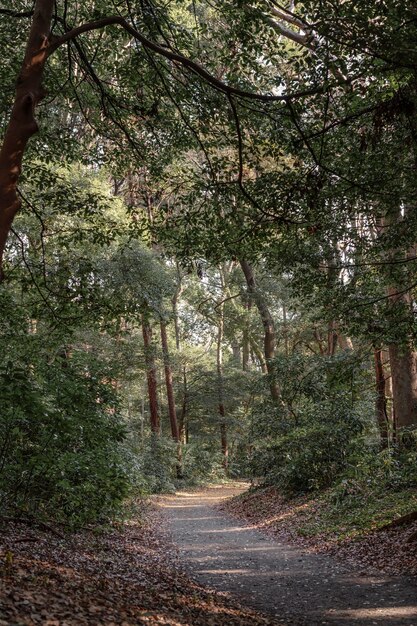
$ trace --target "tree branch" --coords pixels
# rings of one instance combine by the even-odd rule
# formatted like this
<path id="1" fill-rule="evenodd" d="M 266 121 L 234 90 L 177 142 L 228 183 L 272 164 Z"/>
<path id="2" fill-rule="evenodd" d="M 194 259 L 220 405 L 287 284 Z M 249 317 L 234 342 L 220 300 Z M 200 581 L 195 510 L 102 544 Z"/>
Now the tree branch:
<path id="1" fill-rule="evenodd" d="M 34 15 L 34 11 L 18 12 L 12 10 L 0 8 L 0 15 L 6 15 L 10 17 L 19 18 L 29 18 L 33 16 Z"/>
<path id="2" fill-rule="evenodd" d="M 298 33 L 286 27 L 280 22 L 279 22 L 270 16 L 263 14 L 263 16 L 273 29 L 286 38 L 291 40 L 295 42 L 304 47 L 306 47 L 314 51 L 315 51 L 316 47 L 310 42 L 311 37 L 304 33 Z"/>
<path id="3" fill-rule="evenodd" d="M 59 47 L 85 33 L 104 28 L 111 25 L 119 25 L 146 48 L 174 62 L 178 62 L 203 79 L 214 88 L 228 95 L 233 95 L 244 98 L 259 100 L 265 102 L 288 102 L 292 100 L 322 93 L 327 89 L 326 85 L 298 92 L 283 95 L 261 94 L 247 91 L 228 85 L 214 76 L 202 66 L 198 63 L 182 55 L 167 49 L 148 39 L 142 34 L 134 28 L 122 17 L 117 15 L 107 17 L 78 26 L 51 41 L 48 50 L 48 57 L 59 48 Z"/>
<path id="4" fill-rule="evenodd" d="M 292 11 L 273 0 L 270 0 L 271 10 L 275 15 L 294 25 L 301 28 L 306 31 L 308 30 L 312 30 L 312 27 L 307 23 L 298 15 L 297 15 Z"/>

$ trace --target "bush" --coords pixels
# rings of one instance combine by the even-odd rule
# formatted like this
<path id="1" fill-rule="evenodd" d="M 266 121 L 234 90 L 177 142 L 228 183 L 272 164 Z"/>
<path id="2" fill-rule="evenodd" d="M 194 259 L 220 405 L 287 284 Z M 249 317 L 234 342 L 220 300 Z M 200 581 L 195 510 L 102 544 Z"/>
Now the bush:
<path id="1" fill-rule="evenodd" d="M 279 377 L 283 401 L 278 407 L 268 403 L 258 406 L 252 413 L 252 438 L 251 473 L 256 477 L 263 477 L 266 483 L 275 485 L 289 493 L 299 493 L 327 487 L 335 483 L 340 476 L 349 466 L 351 456 L 366 426 L 367 418 L 373 410 L 372 396 L 360 392 L 362 369 L 360 363 L 355 363 L 348 354 L 336 358 L 296 356 L 275 361 L 275 375 Z"/>
<path id="2" fill-rule="evenodd" d="M 110 383 L 99 376 L 97 364 L 89 356 L 87 365 L 85 358 L 75 352 L 69 359 L 58 357 L 52 366 L 40 357 L 29 362 L 7 363 L 0 368 L 0 507 L 15 514 L 28 514 L 44 517 L 51 517 L 75 526 L 114 514 L 129 490 L 128 468 L 121 449 L 125 434 Z"/>
<path id="3" fill-rule="evenodd" d="M 365 497 L 367 493 L 385 493 L 389 491 L 400 491 L 405 489 L 417 487 L 417 450 L 409 450 L 397 445 L 382 451 L 376 446 L 365 445 L 361 448 L 357 447 L 349 460 L 349 465 L 341 481 L 333 489 L 331 495 L 332 502 L 339 503 L 348 498 Z"/>
<path id="4" fill-rule="evenodd" d="M 184 480 L 190 484 L 199 484 L 212 481 L 223 480 L 226 478 L 223 463 L 222 453 L 212 447 L 213 445 L 203 443 L 187 444 L 183 449 L 183 472 Z"/>
<path id="5" fill-rule="evenodd" d="M 158 436 L 151 434 L 140 451 L 138 451 L 138 472 L 141 477 L 142 482 L 142 486 L 144 493 L 171 493 L 175 491 L 175 483 L 177 468 L 177 444 L 170 438 Z"/>

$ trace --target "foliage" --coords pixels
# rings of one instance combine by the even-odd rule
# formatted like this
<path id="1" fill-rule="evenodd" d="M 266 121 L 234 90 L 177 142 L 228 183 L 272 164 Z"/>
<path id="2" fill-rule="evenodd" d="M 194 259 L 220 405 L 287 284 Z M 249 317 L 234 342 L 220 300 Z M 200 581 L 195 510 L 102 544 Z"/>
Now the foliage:
<path id="1" fill-rule="evenodd" d="M 274 484 L 291 493 L 321 489 L 334 483 L 338 477 L 348 466 L 352 447 L 366 426 L 366 417 L 369 413 L 369 399 L 360 397 L 358 380 L 353 381 L 346 377 L 346 367 L 353 357 L 349 355 L 342 355 L 340 362 L 318 357 L 304 357 L 297 354 L 290 358 L 282 358 L 275 363 L 275 372 L 281 385 L 282 405 L 276 410 L 269 403 L 261 409 L 254 409 L 252 416 L 252 471 L 255 476 L 262 476 L 268 484 Z"/>
<path id="2" fill-rule="evenodd" d="M 40 132 L 29 141 L 18 189 L 23 206 L 7 243 L 5 267 L 9 283 L 1 286 L 1 424 L 0 461 L 3 505 L 82 523 L 111 513 L 133 484 L 142 492 L 173 490 L 177 471 L 177 445 L 170 441 L 163 370 L 170 365 L 183 445 L 183 474 L 190 482 L 220 477 L 220 427 L 228 433 L 230 475 L 248 471 L 293 493 L 334 486 L 342 475 L 347 490 L 362 489 L 369 479 L 390 488 L 413 485 L 415 435 L 404 428 L 393 448 L 395 395 L 389 396 L 388 382 L 396 360 L 381 365 L 391 448 L 383 454 L 375 416 L 375 375 L 371 359 L 379 349 L 416 359 L 415 170 L 417 149 L 415 55 L 406 42 L 415 40 L 415 11 L 410 1 L 351 3 L 310 0 L 281 6 L 265 1 L 215 3 L 149 0 L 138 3 L 119 2 L 117 10 L 130 26 L 128 33 L 120 24 L 88 29 L 53 52 L 45 69 L 42 91 L 49 95 L 36 108 Z M 0 122 L 4 133 L 12 109 L 14 89 L 32 13 L 29 1 L 6 2 L 0 12 L 1 68 Z M 112 1 L 56 4 L 52 25 L 54 40 L 74 27 L 115 13 Z M 147 388 L 150 355 L 153 359 L 162 431 L 160 440 L 150 435 Z M 259 318 L 259 294 L 270 313 L 269 327 L 274 326 L 276 358 L 265 362 L 265 317 Z M 242 277 L 239 262 L 247 259 L 254 265 L 258 292 L 255 297 Z M 168 325 L 169 356 L 158 346 L 161 319 Z M 145 350 L 140 326 L 145 316 L 153 333 L 150 349 Z M 268 401 L 268 382 L 280 387 L 277 402 Z"/>
<path id="3" fill-rule="evenodd" d="M 331 493 L 331 500 L 335 503 L 343 503 L 346 499 L 350 501 L 357 499 L 362 500 L 370 494 L 382 494 L 390 491 L 394 492 L 417 487 L 417 455 L 415 449 L 409 450 L 396 446 L 382 450 L 368 444 L 355 452 L 349 459 L 349 465 L 342 480 L 334 488 Z"/>
<path id="4" fill-rule="evenodd" d="M 144 493 L 169 493 L 175 491 L 175 483 L 177 463 L 176 452 L 177 446 L 172 440 L 167 437 L 158 437 L 153 434 L 151 434 L 142 448 L 138 451 L 139 455 L 139 475 L 142 481 Z"/>
<path id="5" fill-rule="evenodd" d="M 0 334 L 1 353 L 13 355 L 13 360 L 4 360 L 0 370 L 1 383 L 0 390 L 2 416 L 0 430 L 1 443 L 0 476 L 1 507 L 18 515 L 29 514 L 44 517 L 52 517 L 77 526 L 113 514 L 127 494 L 129 486 L 128 467 L 124 464 L 120 446 L 125 437 L 125 429 L 120 419 L 116 397 L 112 389 L 110 374 L 93 356 L 78 349 L 49 340 L 43 332 L 31 335 L 24 331 L 25 320 L 20 310 L 14 306 L 14 319 L 20 324 L 20 332 Z M 13 304 L 3 292 L 1 303 L 4 316 Z"/>
<path id="6" fill-rule="evenodd" d="M 220 450 L 212 444 L 198 442 L 194 444 L 191 443 L 183 448 L 183 478 L 186 484 L 195 485 L 203 484 L 207 482 L 220 482 L 226 478 L 225 471 L 222 462 L 222 456 Z"/>

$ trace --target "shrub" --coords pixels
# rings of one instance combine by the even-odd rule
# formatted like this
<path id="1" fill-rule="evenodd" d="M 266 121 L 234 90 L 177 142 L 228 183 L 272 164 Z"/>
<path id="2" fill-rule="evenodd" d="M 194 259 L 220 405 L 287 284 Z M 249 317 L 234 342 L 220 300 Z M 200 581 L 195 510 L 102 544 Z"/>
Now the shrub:
<path id="1" fill-rule="evenodd" d="M 225 479 L 225 471 L 222 463 L 223 461 L 222 454 L 210 444 L 200 442 L 184 446 L 183 453 L 183 470 L 184 480 L 190 484 L 197 484 L 205 482 L 215 481 Z"/>
<path id="2" fill-rule="evenodd" d="M 147 439 L 142 449 L 138 451 L 139 455 L 139 473 L 142 478 L 145 493 L 169 493 L 175 491 L 175 484 L 177 465 L 177 444 L 170 438 L 151 434 Z"/>
<path id="3" fill-rule="evenodd" d="M 100 519 L 115 512 L 129 489 L 128 469 L 121 450 L 125 434 L 118 412 L 111 385 L 98 375 L 98 367 L 90 357 L 88 364 L 75 353 L 70 359 L 59 359 L 51 366 L 40 358 L 29 363 L 22 361 L 16 365 L 10 362 L 0 368 L 0 507 L 14 513 L 50 517 L 76 525 Z"/>
<path id="4" fill-rule="evenodd" d="M 275 361 L 275 375 L 279 377 L 283 402 L 277 407 L 268 402 L 258 406 L 252 413 L 252 448 L 251 469 L 254 476 L 263 478 L 266 483 L 273 484 L 290 493 L 304 492 L 327 487 L 335 483 L 341 474 L 348 468 L 352 451 L 359 442 L 373 408 L 371 395 L 360 393 L 362 370 L 360 363 L 355 363 L 348 354 L 336 358 L 296 356 Z"/>

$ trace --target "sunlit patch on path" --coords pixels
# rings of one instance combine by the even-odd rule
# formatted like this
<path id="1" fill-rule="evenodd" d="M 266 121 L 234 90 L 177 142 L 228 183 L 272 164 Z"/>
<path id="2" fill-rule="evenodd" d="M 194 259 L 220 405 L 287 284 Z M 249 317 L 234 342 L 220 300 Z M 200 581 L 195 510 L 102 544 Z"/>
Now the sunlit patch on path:
<path id="1" fill-rule="evenodd" d="M 273 615 L 284 623 L 313 625 L 322 624 L 396 626 L 417 626 L 417 586 L 412 580 L 384 575 L 369 575 L 350 566 L 342 565 L 331 557 L 306 553 L 300 548 L 281 543 L 228 517 L 213 505 L 243 490 L 245 485 L 234 487 L 211 488 L 201 491 L 182 493 L 162 499 L 160 503 L 169 522 L 173 537 L 180 550 L 187 568 L 197 580 L 217 590 L 231 593 L 251 607 Z"/>

